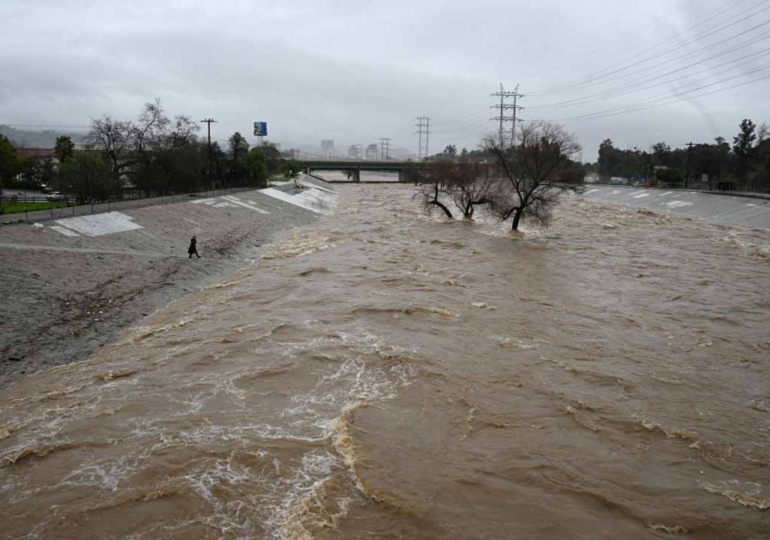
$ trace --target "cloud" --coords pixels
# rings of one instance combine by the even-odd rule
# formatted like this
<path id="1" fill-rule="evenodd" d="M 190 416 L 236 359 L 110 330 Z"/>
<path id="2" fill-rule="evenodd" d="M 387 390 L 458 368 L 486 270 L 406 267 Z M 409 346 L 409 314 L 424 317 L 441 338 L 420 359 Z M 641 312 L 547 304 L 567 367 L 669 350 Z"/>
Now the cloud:
<path id="1" fill-rule="evenodd" d="M 224 5 L 202 2 L 78 2 L 76 7 L 59 2 L 5 0 L 0 9 L 0 118 L 13 123 L 87 125 L 90 118 L 106 114 L 124 118 L 136 117 L 143 103 L 159 96 L 170 113 L 215 117 L 221 122 L 212 128 L 216 138 L 226 139 L 235 130 L 248 133 L 253 120 L 269 120 L 272 140 L 317 145 L 321 138 L 334 138 L 340 147 L 391 137 L 395 146 L 416 147 L 413 117 L 427 115 L 434 119 L 431 149 L 436 152 L 449 143 L 473 148 L 484 134 L 494 130 L 491 93 L 502 83 L 522 86 L 525 118 L 569 118 L 637 104 L 656 95 L 686 92 L 700 81 L 715 81 L 722 71 L 702 72 L 715 62 L 700 65 L 701 75 L 645 91 L 645 72 L 592 87 L 586 77 L 621 68 L 651 58 L 665 69 L 686 53 L 747 29 L 750 20 L 685 46 L 695 32 L 673 39 L 676 35 L 726 7 L 720 2 L 652 0 L 630 4 L 588 0 L 579 3 L 546 0 L 528 5 L 486 0 L 456 6 L 436 1 L 382 3 L 303 0 L 289 3 L 237 1 Z M 593 159 L 598 142 L 609 137 L 620 146 L 645 146 L 651 141 L 709 140 L 717 133 L 729 137 L 743 116 L 764 122 L 770 93 L 759 83 L 727 92 L 622 116 L 567 122 L 585 148 L 585 159 Z M 564 109 L 536 108 L 560 100 L 595 94 L 597 90 L 611 97 Z M 610 99 L 619 84 L 638 84 L 642 92 Z M 538 91 L 573 82 L 573 92 L 537 95 Z M 747 0 L 735 4 L 720 20 L 740 13 L 754 4 Z M 753 47 L 722 58 L 722 62 L 770 45 L 760 41 Z M 769 58 L 758 57 L 744 69 L 765 67 Z M 754 23 L 770 18 L 768 13 L 754 17 Z M 739 82 L 744 71 L 731 71 Z M 653 48 L 673 38 L 668 47 Z M 707 51 L 693 57 L 708 59 Z M 653 56 L 671 47 L 668 55 Z M 634 69 L 650 67 L 650 60 Z M 720 22 L 718 17 L 700 27 Z"/>

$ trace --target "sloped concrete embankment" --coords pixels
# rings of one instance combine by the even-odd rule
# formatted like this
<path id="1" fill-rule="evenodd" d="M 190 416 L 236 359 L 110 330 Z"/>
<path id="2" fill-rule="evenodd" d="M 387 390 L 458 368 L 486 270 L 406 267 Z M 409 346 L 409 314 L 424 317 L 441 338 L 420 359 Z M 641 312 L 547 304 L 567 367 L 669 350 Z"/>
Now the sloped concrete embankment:
<path id="1" fill-rule="evenodd" d="M 231 195 L 32 224 L 4 225 L 0 230 L 0 388 L 24 375 L 49 367 L 84 359 L 92 352 L 147 315 L 189 292 L 214 281 L 225 273 L 249 263 L 262 245 L 269 242 L 282 231 L 311 223 L 320 216 L 333 210 L 334 192 L 332 187 L 314 179 L 312 183 L 301 180 L 306 188 L 297 194 L 294 184 Z M 197 235 L 201 259 L 188 259 L 187 248 L 192 235 Z"/>
<path id="2" fill-rule="evenodd" d="M 770 198 L 741 196 L 728 194 L 718 194 L 684 190 L 672 190 L 653 188 L 637 188 L 622 186 L 590 186 L 584 194 L 586 200 L 668 212 L 706 219 L 710 222 L 732 224 L 761 229 L 770 229 Z"/>

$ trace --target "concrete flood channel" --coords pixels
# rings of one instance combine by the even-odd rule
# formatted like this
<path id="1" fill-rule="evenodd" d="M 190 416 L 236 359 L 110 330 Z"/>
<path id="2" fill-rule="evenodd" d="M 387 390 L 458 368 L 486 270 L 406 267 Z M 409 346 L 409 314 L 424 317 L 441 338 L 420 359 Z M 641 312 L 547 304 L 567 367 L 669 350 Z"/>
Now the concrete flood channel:
<path id="1" fill-rule="evenodd" d="M 588 185 L 584 194 L 585 198 L 592 201 L 622 205 L 635 208 L 648 208 L 655 211 L 670 212 L 687 216 L 699 217 L 715 223 L 729 223 L 753 228 L 770 229 L 770 195 L 744 196 L 727 193 L 710 193 L 679 189 L 640 188 L 622 186 Z"/>
<path id="2" fill-rule="evenodd" d="M 753 200 L 604 187 L 564 201 L 550 229 L 512 234 L 501 224 L 426 217 L 411 185 L 338 186 L 337 210 L 277 238 L 254 253 L 254 261 L 157 312 L 85 360 L 24 378 L 0 392 L 0 536 L 7 538 L 254 539 L 618 539 L 765 539 L 770 528 L 770 232 L 763 230 Z M 751 228 L 674 213 L 687 211 L 722 217 L 728 201 Z M 605 198 L 635 206 L 595 202 Z"/>
<path id="3" fill-rule="evenodd" d="M 160 199 L 135 207 L 112 206 L 112 210 L 93 214 L 85 207 L 73 217 L 68 214 L 53 220 L 44 212 L 40 222 L 0 224 L 0 388 L 19 378 L 39 370 L 82 359 L 115 338 L 128 327 L 172 301 L 214 281 L 251 261 L 260 247 L 292 228 L 312 223 L 325 213 L 323 194 L 330 190 L 317 182 L 300 193 L 292 181 L 266 190 L 180 198 L 174 203 L 160 204 Z M 189 262 L 186 251 L 192 235 L 197 235 L 202 259 Z"/>

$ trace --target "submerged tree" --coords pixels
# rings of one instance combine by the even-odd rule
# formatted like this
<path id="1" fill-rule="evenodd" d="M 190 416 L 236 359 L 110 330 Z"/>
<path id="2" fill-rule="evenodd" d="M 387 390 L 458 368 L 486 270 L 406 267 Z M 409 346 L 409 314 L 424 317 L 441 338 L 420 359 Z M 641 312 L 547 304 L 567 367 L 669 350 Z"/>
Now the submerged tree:
<path id="1" fill-rule="evenodd" d="M 465 218 L 472 218 L 476 207 L 487 204 L 494 198 L 493 191 L 497 188 L 498 182 L 494 175 L 490 175 L 489 167 L 484 163 L 465 161 L 439 161 L 433 164 L 431 174 L 440 179 L 433 188 L 439 187 L 440 192 L 457 207 Z"/>
<path id="2" fill-rule="evenodd" d="M 522 219 L 531 220 L 544 226 L 549 224 L 553 207 L 559 202 L 561 194 L 567 191 L 577 191 L 579 184 L 564 182 L 560 175 L 573 164 L 569 158 L 581 150 L 573 135 L 566 132 L 562 126 L 543 121 L 529 123 L 517 133 L 517 143 L 515 148 L 502 148 L 492 139 L 487 139 L 486 146 L 497 158 L 502 179 L 491 205 L 492 212 L 504 221 L 512 217 L 512 230 L 517 230 Z"/>
<path id="3" fill-rule="evenodd" d="M 426 170 L 426 173 L 422 179 L 419 195 L 422 199 L 422 203 L 425 210 L 428 214 L 432 214 L 435 209 L 439 208 L 448 219 L 453 219 L 454 216 L 446 205 L 441 199 L 445 192 L 447 187 L 446 178 L 437 173 L 437 164 L 433 164 L 430 168 Z"/>

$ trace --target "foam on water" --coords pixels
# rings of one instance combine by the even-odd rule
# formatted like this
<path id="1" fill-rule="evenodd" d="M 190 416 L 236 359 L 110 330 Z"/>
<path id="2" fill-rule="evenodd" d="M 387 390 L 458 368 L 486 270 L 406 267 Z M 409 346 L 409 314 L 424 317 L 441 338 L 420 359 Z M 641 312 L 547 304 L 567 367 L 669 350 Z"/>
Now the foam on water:
<path id="1" fill-rule="evenodd" d="M 563 538 L 581 534 L 609 538 L 673 535 L 761 538 L 766 529 L 768 466 L 767 320 L 770 314 L 769 271 L 761 254 L 770 244 L 765 232 L 715 226 L 653 211 L 603 206 L 571 197 L 554 215 L 553 229 L 509 235 L 508 228 L 479 210 L 475 221 L 451 222 L 422 214 L 409 186 L 349 186 L 342 188 L 339 211 L 304 229 L 286 232 L 248 266 L 157 313 L 92 358 L 30 378 L 0 394 L 0 518 L 10 538 L 296 538 Z"/>

